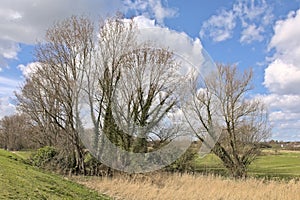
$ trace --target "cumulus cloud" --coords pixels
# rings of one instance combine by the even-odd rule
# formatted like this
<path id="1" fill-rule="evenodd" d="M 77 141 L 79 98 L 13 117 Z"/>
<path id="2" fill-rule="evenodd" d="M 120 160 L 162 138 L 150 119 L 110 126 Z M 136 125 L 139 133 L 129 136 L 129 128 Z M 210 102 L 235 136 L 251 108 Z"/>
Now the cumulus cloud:
<path id="1" fill-rule="evenodd" d="M 300 96 L 298 95 L 291 95 L 293 94 L 285 95 L 281 95 L 273 93 L 272 94 L 266 95 L 263 98 L 267 106 L 268 105 L 271 109 L 272 107 L 272 111 L 276 112 L 278 111 L 282 111 L 290 113 L 299 113 L 300 115 L 300 107 L 298 103 L 299 101 L 300 103 Z"/>
<path id="2" fill-rule="evenodd" d="M 108 15 L 112 15 L 118 11 L 125 12 L 132 10 L 140 14 L 144 14 L 155 19 L 162 24 L 164 19 L 167 17 L 171 17 L 176 15 L 176 10 L 163 5 L 162 0 L 149 0 L 145 1 L 139 0 L 135 1 L 129 0 L 124 1 L 120 0 L 91 0 L 87 1 L 83 0 L 63 0 L 65 1 L 57 0 L 28 0 L 24 1 L 12 0 L 1 0 L 0 17 L 0 69 L 8 65 L 4 62 L 8 59 L 17 59 L 17 55 L 20 50 L 19 43 L 30 44 L 35 44 L 37 41 L 42 39 L 46 29 L 56 21 L 75 15 L 86 15 L 94 19 L 98 19 L 100 16 L 105 17 Z"/>
<path id="3" fill-rule="evenodd" d="M 7 67 L 7 59 L 17 59 L 17 55 L 20 49 L 18 44 L 15 42 L 9 40 L 3 39 L 0 38 L 0 70 L 1 72 L 1 68 Z"/>
<path id="4" fill-rule="evenodd" d="M 12 114 L 16 112 L 15 99 L 14 101 L 13 95 L 14 91 L 18 90 L 18 88 L 20 85 L 21 84 L 20 81 L 13 79 L 1 76 L 0 77 L 0 119 L 5 116 L 8 115 Z"/>
<path id="5" fill-rule="evenodd" d="M 292 12 L 288 15 L 286 19 L 277 21 L 274 27 L 274 34 L 269 45 L 269 50 L 274 49 L 275 53 L 270 64 L 265 71 L 265 79 L 264 83 L 267 88 L 271 91 L 275 93 L 284 94 L 300 94 L 298 86 L 300 82 L 300 36 L 300 9 L 296 12 Z"/>
<path id="6" fill-rule="evenodd" d="M 125 9 L 121 0 L 104 0 L 100 1 L 96 0 L 91 0 L 87 1 L 83 0 L 63 0 L 65 1 L 57 0 L 46 0 L 42 1 L 38 0 L 29 0 L 25 1 L 11 0 L 1 0 L 0 17 L 0 68 L 6 67 L 6 59 L 16 59 L 17 55 L 20 50 L 18 43 L 30 44 L 34 44 L 36 41 L 41 39 L 48 27 L 56 21 L 74 15 L 79 15 L 84 14 L 95 18 L 101 15 L 105 16 L 109 13 L 113 13 L 119 10 Z"/>
<path id="7" fill-rule="evenodd" d="M 89 15 L 92 17 L 98 17 L 100 14 L 105 16 L 107 13 L 113 12 L 122 7 L 122 4 L 120 0 L 103 0 L 105 1 L 91 0 L 87 1 L 83 0 L 67 0 L 63 1 L 57 0 L 47 0 L 43 1 L 35 0 L 22 1 L 12 0 L 3 0 L 1 3 L 1 19 L 0 38 L 22 43 L 31 44 L 35 43 L 37 39 L 43 35 L 45 30 L 55 21 L 68 17 L 75 14 L 84 14 Z"/>
<path id="8" fill-rule="evenodd" d="M 173 8 L 169 8 L 168 6 L 163 5 L 162 1 L 160 0 L 128 0 L 124 1 L 124 5 L 125 5 L 127 10 L 132 11 L 133 11 L 138 15 L 142 14 L 148 17 L 153 16 L 159 24 L 163 24 L 165 18 L 168 18 L 173 17 L 177 15 L 177 9 Z M 167 3 L 166 1 L 163 2 Z"/>
<path id="9" fill-rule="evenodd" d="M 38 68 L 39 64 L 38 62 L 33 62 L 26 65 L 26 66 L 23 64 L 18 65 L 18 69 L 21 70 L 22 73 L 24 78 L 30 78 L 30 75 L 35 72 L 36 69 Z"/>
<path id="10" fill-rule="evenodd" d="M 186 33 L 182 32 L 178 32 L 157 24 L 155 20 L 150 19 L 144 16 L 138 16 L 131 19 L 124 19 L 125 23 L 132 20 L 136 23 L 138 30 L 138 36 L 137 38 L 138 42 L 149 42 L 155 48 L 165 48 L 173 52 L 182 64 L 183 73 L 189 72 L 192 68 L 197 70 L 204 75 L 210 72 L 214 66 L 213 62 L 209 56 L 205 51 L 203 47 L 199 38 L 194 38 L 189 37 Z M 26 65 L 22 64 L 17 67 L 22 71 L 22 73 L 25 78 L 29 78 L 31 73 L 36 69 L 38 63 L 34 62 Z"/>
<path id="11" fill-rule="evenodd" d="M 273 93 L 285 95 L 283 94 L 296 94 L 300 95 L 299 84 L 300 86 L 300 66 L 295 65 L 291 64 L 285 60 L 279 59 L 275 59 L 265 70 L 265 76 L 264 85 Z"/>
<path id="12" fill-rule="evenodd" d="M 264 85 L 271 93 L 264 98 L 271 111 L 270 117 L 275 127 L 275 129 L 294 137 L 300 141 L 300 136 L 297 132 L 300 128 L 300 91 L 299 87 L 300 83 L 300 36 L 300 8 L 299 10 L 290 12 L 285 19 L 277 21 L 274 27 L 274 34 L 269 44 L 269 50 L 276 50 L 269 65 L 265 70 Z"/>
<path id="13" fill-rule="evenodd" d="M 200 32 L 200 37 L 204 37 L 207 33 L 209 37 L 213 39 L 213 41 L 218 42 L 223 41 L 232 37 L 233 29 L 235 28 L 236 24 L 236 18 L 235 14 L 231 11 L 228 11 L 222 10 L 220 14 L 218 15 L 213 15 L 209 20 L 204 22 Z"/>
<path id="14" fill-rule="evenodd" d="M 274 29 L 274 36 L 273 36 L 269 45 L 269 49 L 270 49 L 274 48 L 276 51 L 276 55 L 275 53 L 276 58 L 279 58 L 294 65 L 298 65 L 299 67 L 300 59 L 300 36 L 299 38 L 300 32 L 300 8 L 299 10 L 295 12 L 295 11 L 290 12 L 285 20 L 281 20 L 277 21 L 275 26 Z"/>
<path id="15" fill-rule="evenodd" d="M 16 112 L 16 106 L 12 103 L 11 102 L 11 98 L 7 97 L 0 97 L 0 110 L 1 110 L 0 114 L 0 118 L 1 120 L 4 116 L 8 116 Z"/>
<path id="16" fill-rule="evenodd" d="M 139 30 L 139 35 L 138 39 L 142 41 L 153 41 L 152 44 L 155 47 L 163 48 L 167 48 L 175 54 L 182 64 L 182 72 L 187 73 L 191 71 L 191 69 L 195 69 L 203 75 L 208 73 L 215 67 L 212 60 L 203 48 L 202 44 L 199 38 L 194 38 L 189 37 L 186 33 L 182 32 L 178 32 L 170 29 L 157 24 L 156 25 L 154 20 L 151 20 L 143 16 L 138 16 L 133 19 L 138 26 Z"/>
<path id="17" fill-rule="evenodd" d="M 176 9 L 172 8 L 168 8 L 163 6 L 160 0 L 149 0 L 149 4 L 151 9 L 153 12 L 155 17 L 158 22 L 158 23 L 162 24 L 165 17 L 166 18 L 173 17 L 175 16 L 177 12 Z"/>
<path id="18" fill-rule="evenodd" d="M 250 0 L 252 1 L 244 0 L 239 0 L 231 6 L 233 7 L 229 10 L 222 9 L 219 14 L 211 16 L 208 20 L 204 22 L 200 31 L 200 37 L 207 37 L 211 38 L 214 42 L 220 42 L 232 38 L 233 34 L 233 30 L 237 27 L 239 21 L 241 25 L 241 30 L 240 43 L 250 43 L 256 41 L 262 41 L 264 37 L 262 36 L 265 31 L 265 27 L 269 26 L 273 20 L 273 16 L 271 8 L 267 4 L 265 0 Z"/>
<path id="19" fill-rule="evenodd" d="M 261 41 L 263 40 L 263 36 L 262 35 L 263 31 L 264 31 L 262 27 L 258 27 L 254 24 L 250 25 L 247 25 L 245 29 L 243 30 L 241 34 L 242 34 L 241 39 L 240 37 L 240 42 L 243 43 L 248 43 L 248 44 L 254 41 Z"/>

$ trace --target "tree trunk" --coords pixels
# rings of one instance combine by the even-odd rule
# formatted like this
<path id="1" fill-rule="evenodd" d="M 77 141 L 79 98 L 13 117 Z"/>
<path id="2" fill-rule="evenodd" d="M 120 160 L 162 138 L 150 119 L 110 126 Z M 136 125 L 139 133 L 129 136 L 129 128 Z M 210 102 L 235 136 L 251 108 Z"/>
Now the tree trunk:
<path id="1" fill-rule="evenodd" d="M 228 169 L 230 173 L 231 176 L 236 179 L 243 179 L 247 177 L 247 175 L 246 166 L 245 166 L 242 164 L 237 164 L 230 169 Z"/>

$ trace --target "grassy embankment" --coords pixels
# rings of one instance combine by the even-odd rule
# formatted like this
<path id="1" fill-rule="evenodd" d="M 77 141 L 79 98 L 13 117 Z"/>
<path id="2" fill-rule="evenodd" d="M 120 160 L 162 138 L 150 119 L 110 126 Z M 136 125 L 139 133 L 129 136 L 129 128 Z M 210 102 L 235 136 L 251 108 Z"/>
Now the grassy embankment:
<path id="1" fill-rule="evenodd" d="M 53 200 L 58 199 L 104 199 L 110 199 L 106 197 L 98 195 L 98 193 L 78 184 L 65 179 L 58 175 L 43 171 L 24 163 L 24 159 L 28 158 L 29 153 L 25 152 L 19 152 L 13 153 L 5 151 L 0 148 L 0 199 L 49 199 Z"/>

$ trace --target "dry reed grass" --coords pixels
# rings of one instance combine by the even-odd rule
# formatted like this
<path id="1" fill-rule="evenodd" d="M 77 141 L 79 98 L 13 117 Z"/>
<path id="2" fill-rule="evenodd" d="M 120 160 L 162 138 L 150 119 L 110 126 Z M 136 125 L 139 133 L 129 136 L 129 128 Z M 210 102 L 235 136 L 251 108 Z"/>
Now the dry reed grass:
<path id="1" fill-rule="evenodd" d="M 129 176 L 119 176 L 111 179 L 107 178 L 92 177 L 90 178 L 77 178 L 76 181 L 101 193 L 107 194 L 117 200 L 165 200 L 228 200 L 257 199 L 276 200 L 274 199 L 287 200 L 289 199 L 294 200 L 300 199 L 300 182 L 298 181 L 292 180 L 288 182 L 280 181 L 268 181 L 255 179 L 239 180 L 234 180 L 211 176 L 194 176 L 186 174 L 182 175 L 169 175 L 160 173 L 160 174 L 135 175 Z"/>

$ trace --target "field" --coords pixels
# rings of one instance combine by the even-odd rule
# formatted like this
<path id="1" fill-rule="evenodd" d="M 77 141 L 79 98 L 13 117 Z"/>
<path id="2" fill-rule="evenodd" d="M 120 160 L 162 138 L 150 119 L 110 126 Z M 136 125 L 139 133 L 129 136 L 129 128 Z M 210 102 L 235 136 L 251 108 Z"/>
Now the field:
<path id="1" fill-rule="evenodd" d="M 248 175 L 252 177 L 260 177 L 274 179 L 280 179 L 284 178 L 285 179 L 300 178 L 300 151 L 274 150 L 263 150 L 261 155 L 249 166 Z M 222 165 L 221 161 L 213 154 L 209 154 L 202 158 L 198 158 L 196 161 L 196 170 L 206 174 L 209 173 L 226 174 L 226 171 Z"/>
<path id="2" fill-rule="evenodd" d="M 49 199 L 53 200 L 58 199 L 104 199 L 110 199 L 104 196 L 101 196 L 96 192 L 86 188 L 78 184 L 65 179 L 63 177 L 40 170 L 29 165 L 25 163 L 23 159 L 28 157 L 29 154 L 26 152 L 21 152 L 13 153 L 5 151 L 0 149 L 0 199 Z"/>
<path id="3" fill-rule="evenodd" d="M 249 168 L 249 178 L 245 180 L 234 180 L 227 177 L 226 176 L 226 171 L 217 157 L 212 154 L 207 155 L 203 158 L 198 158 L 195 162 L 196 170 L 208 175 L 194 174 L 196 175 L 184 174 L 155 173 L 117 176 L 113 178 L 89 177 L 68 177 L 68 180 L 58 175 L 43 171 L 24 163 L 24 160 L 29 158 L 30 152 L 8 152 L 0 149 L 0 199 L 109 199 L 108 196 L 118 199 L 130 200 L 167 199 L 181 200 L 182 199 L 190 200 L 199 199 L 225 200 L 246 199 L 300 199 L 300 151 L 270 150 L 264 150 L 261 155 L 257 158 Z M 211 173 L 225 175 L 225 176 L 215 175 L 211 175 Z"/>

